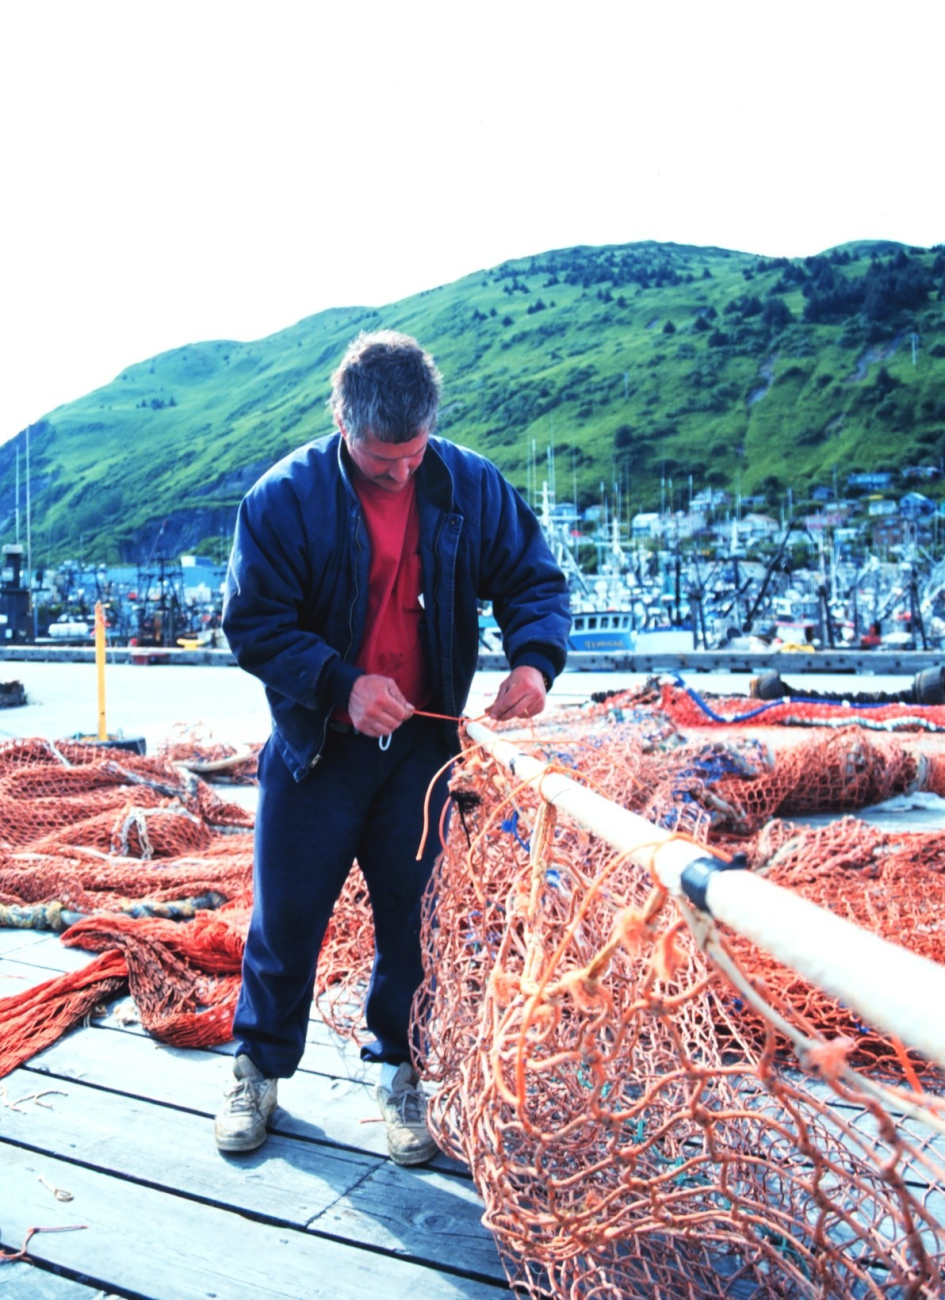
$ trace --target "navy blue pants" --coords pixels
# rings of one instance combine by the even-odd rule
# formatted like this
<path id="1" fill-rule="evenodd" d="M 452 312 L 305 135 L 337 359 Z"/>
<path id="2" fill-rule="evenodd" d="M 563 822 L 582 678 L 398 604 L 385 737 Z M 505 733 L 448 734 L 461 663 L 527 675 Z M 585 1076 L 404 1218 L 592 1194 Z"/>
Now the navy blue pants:
<path id="1" fill-rule="evenodd" d="M 253 910 L 243 960 L 243 979 L 234 1022 L 238 1053 L 247 1054 L 266 1077 L 290 1077 L 303 1056 L 318 954 L 330 916 L 356 857 L 368 885 L 375 926 L 376 953 L 366 1004 L 366 1024 L 376 1041 L 361 1048 L 364 1059 L 397 1063 L 410 1059 L 409 1021 L 412 998 L 423 977 L 419 940 L 421 899 L 440 848 L 438 822 L 448 794 L 448 773 L 439 778 L 430 801 L 430 830 L 421 862 L 415 861 L 422 833 L 424 797 L 433 774 L 451 757 L 441 725 L 429 719 L 412 718 L 393 733 L 389 749 L 382 751 L 376 738 L 329 730 L 321 761 L 303 781 L 296 783 L 271 740 L 264 748 L 259 759 L 259 800 L 255 833 Z"/>

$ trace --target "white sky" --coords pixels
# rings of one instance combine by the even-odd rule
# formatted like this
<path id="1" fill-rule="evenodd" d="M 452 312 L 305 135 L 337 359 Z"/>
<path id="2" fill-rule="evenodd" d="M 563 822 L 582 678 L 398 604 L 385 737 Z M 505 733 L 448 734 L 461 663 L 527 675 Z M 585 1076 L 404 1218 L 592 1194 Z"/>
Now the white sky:
<path id="1" fill-rule="evenodd" d="M 328 306 L 387 303 L 512 257 L 563 246 L 653 239 L 728 247 L 771 255 L 805 255 L 856 238 L 886 238 L 927 246 L 945 239 L 941 88 L 945 6 L 842 0 L 633 0 L 555 4 L 554 0 L 329 2 L 319 0 L 9 0 L 0 7 L 0 170 L 3 186 L 0 298 L 0 442 L 55 407 L 109 381 L 127 364 L 197 339 L 261 337 Z"/>

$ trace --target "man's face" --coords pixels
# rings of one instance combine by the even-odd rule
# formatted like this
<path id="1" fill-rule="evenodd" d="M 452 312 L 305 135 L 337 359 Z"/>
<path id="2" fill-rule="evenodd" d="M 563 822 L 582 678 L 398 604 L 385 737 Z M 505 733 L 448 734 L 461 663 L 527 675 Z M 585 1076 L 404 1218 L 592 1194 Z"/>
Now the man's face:
<path id="1" fill-rule="evenodd" d="M 402 491 L 421 464 L 427 446 L 429 434 L 425 431 L 406 443 L 387 443 L 368 434 L 357 440 L 350 437 L 345 429 L 341 429 L 350 457 L 360 475 L 379 488 L 394 493 Z"/>

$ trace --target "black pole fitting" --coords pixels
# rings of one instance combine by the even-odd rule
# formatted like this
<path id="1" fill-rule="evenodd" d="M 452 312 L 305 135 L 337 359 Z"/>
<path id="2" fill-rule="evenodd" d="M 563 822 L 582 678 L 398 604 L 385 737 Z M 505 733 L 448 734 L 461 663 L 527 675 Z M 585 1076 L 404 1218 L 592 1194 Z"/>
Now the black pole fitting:
<path id="1" fill-rule="evenodd" d="M 706 899 L 708 885 L 712 875 L 722 871 L 747 869 L 748 865 L 746 854 L 740 851 L 730 861 L 710 856 L 701 857 L 688 863 L 681 873 L 681 883 L 683 891 L 690 902 L 701 911 L 711 915 Z"/>

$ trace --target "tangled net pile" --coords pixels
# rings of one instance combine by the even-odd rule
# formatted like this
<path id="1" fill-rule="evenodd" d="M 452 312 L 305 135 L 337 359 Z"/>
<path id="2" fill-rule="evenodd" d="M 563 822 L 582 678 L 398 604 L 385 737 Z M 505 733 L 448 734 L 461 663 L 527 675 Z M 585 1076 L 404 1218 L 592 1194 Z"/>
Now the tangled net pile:
<path id="1" fill-rule="evenodd" d="M 945 1115 L 939 1070 L 875 1031 L 771 958 L 669 898 L 651 875 L 571 823 L 494 762 L 470 746 L 453 780 L 455 810 L 424 935 L 428 975 L 415 1008 L 422 1074 L 437 1086 L 429 1121 L 442 1148 L 470 1164 L 512 1284 L 536 1297 L 764 1297 L 941 1296 L 945 1287 Z M 805 830 L 779 815 L 859 807 L 912 787 L 937 766 L 897 737 L 873 738 L 855 727 L 807 738 L 796 749 L 682 734 L 670 712 L 679 695 L 648 692 L 553 716 L 517 745 L 664 827 L 718 848 L 737 849 L 770 878 L 939 962 L 945 962 L 939 919 L 945 902 L 945 835 L 889 836 L 852 818 Z M 351 1015 L 369 968 L 367 952 L 357 964 L 349 940 L 325 1009 L 340 1031 L 358 1032 Z M 356 912 L 364 885 L 351 881 L 346 902 Z"/>
<path id="2" fill-rule="evenodd" d="M 209 785 L 165 757 L 152 758 L 87 744 L 31 739 L 0 745 L 0 926 L 62 930 L 64 943 L 103 954 L 81 969 L 0 1001 L 0 1077 L 52 1042 L 104 1000 L 130 987 L 144 1027 L 163 1040 L 181 1046 L 208 1046 L 231 1038 L 245 931 L 251 906 L 252 814 L 218 796 Z"/>
<path id="3" fill-rule="evenodd" d="M 472 745 L 453 769 L 453 814 L 424 923 L 426 979 L 415 1006 L 419 1067 L 435 1087 L 429 1119 L 440 1146 L 469 1163 L 512 1285 L 535 1298 L 922 1297 L 945 1295 L 945 1110 L 942 1072 L 740 938 L 665 893 L 655 875 L 582 830 Z M 786 819 L 826 811 L 853 811 L 904 791 L 945 791 L 945 709 L 908 709 L 916 724 L 871 710 L 869 727 L 850 725 L 851 710 L 818 703 L 820 729 L 797 733 L 798 701 L 780 735 L 770 709 L 762 735 L 745 699 L 699 704 L 689 691 L 654 686 L 544 718 L 518 746 L 674 834 L 744 857 L 750 869 L 944 965 L 945 834 L 890 835 L 851 816 L 810 827 Z M 50 922 L 84 912 L 63 939 L 102 954 L 76 975 L 0 1004 L 0 1074 L 45 1044 L 107 994 L 129 983 L 147 1028 L 168 1041 L 199 1046 L 228 1038 L 250 897 L 250 848 L 245 815 L 168 762 L 31 744 L 0 747 L 0 794 L 29 799 L 3 821 L 0 906 L 47 911 Z M 356 1037 L 374 950 L 366 888 L 353 871 L 326 936 L 316 990 L 324 1017 L 339 1031 Z M 645 856 L 658 865 L 656 838 Z"/>

